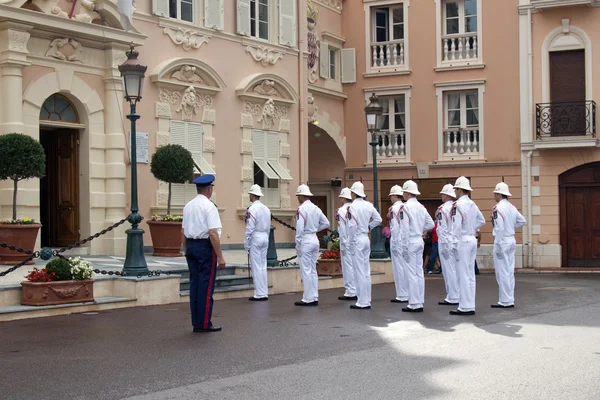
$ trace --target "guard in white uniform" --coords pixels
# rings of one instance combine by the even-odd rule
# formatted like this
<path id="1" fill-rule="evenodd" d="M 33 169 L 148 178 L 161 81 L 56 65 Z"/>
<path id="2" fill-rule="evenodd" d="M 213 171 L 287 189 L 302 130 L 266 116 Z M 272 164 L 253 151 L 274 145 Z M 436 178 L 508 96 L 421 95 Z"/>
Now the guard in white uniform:
<path id="1" fill-rule="evenodd" d="M 409 299 L 408 306 L 402 309 L 403 312 L 422 312 L 424 305 L 424 285 L 423 258 L 424 242 L 423 237 L 424 233 L 434 228 L 434 222 L 425 207 L 416 198 L 420 193 L 417 184 L 411 180 L 405 182 L 402 188 L 403 194 L 405 201 L 404 205 L 400 211 L 400 224 L 402 232 L 403 244 L 402 252 L 407 268 L 406 270 L 409 290 Z"/>
<path id="2" fill-rule="evenodd" d="M 456 181 L 454 187 L 458 200 L 453 203 L 451 214 L 452 218 L 452 246 L 451 255 L 455 258 L 459 285 L 459 305 L 457 310 L 450 311 L 450 315 L 475 315 L 475 300 L 476 286 L 474 266 L 475 262 L 477 247 L 476 233 L 485 223 L 485 219 L 477 206 L 469 197 L 468 193 L 472 191 L 469 180 L 461 176 Z"/>
<path id="3" fill-rule="evenodd" d="M 364 192 L 364 185 L 360 182 L 355 182 L 351 188 L 354 200 L 348 209 L 347 215 L 350 238 L 350 244 L 354 252 L 353 262 L 355 273 L 357 292 L 357 302 L 349 307 L 352 309 L 371 309 L 371 274 L 369 261 L 371 246 L 368 234 L 375 227 L 381 224 L 382 218 L 372 204 L 364 200 L 366 196 Z"/>
<path id="4" fill-rule="evenodd" d="M 249 191 L 249 196 L 252 203 L 247 209 L 245 217 L 246 227 L 244 247 L 249 256 L 253 276 L 254 290 L 254 296 L 249 298 L 250 301 L 268 301 L 267 266 L 267 253 L 270 229 L 271 211 L 259 200 L 263 195 L 262 191 L 259 185 L 252 185 Z"/>
<path id="5" fill-rule="evenodd" d="M 458 279 L 455 260 L 451 254 L 452 244 L 451 217 L 452 206 L 456 195 L 452 184 L 446 184 L 440 192 L 443 204 L 438 208 L 435 215 L 437 223 L 438 244 L 439 248 L 442 270 L 447 296 L 443 301 L 438 302 L 439 305 L 458 305 L 459 299 L 459 290 Z"/>
<path id="6" fill-rule="evenodd" d="M 393 303 L 408 303 L 409 295 L 408 288 L 408 284 L 406 272 L 406 263 L 402 255 L 402 245 L 403 241 L 400 223 L 400 212 L 404 205 L 402 198 L 403 194 L 402 189 L 399 185 L 395 185 L 391 188 L 389 196 L 392 202 L 392 206 L 388 210 L 387 218 L 389 222 L 391 234 L 390 243 L 390 249 L 393 273 L 396 291 L 396 297 L 390 301 Z"/>
<path id="7" fill-rule="evenodd" d="M 499 299 L 498 304 L 491 305 L 492 308 L 514 308 L 514 295 L 515 281 L 514 276 L 516 243 L 515 238 L 515 230 L 525 225 L 526 221 L 516 208 L 507 200 L 511 195 L 509 188 L 505 183 L 501 182 L 496 185 L 494 192 L 494 196 L 497 203 L 493 208 L 491 217 L 493 226 L 494 246 L 494 262 L 496 278 L 499 288 Z"/>
<path id="8" fill-rule="evenodd" d="M 325 229 L 329 228 L 330 224 L 328 220 L 320 209 L 309 200 L 313 195 L 307 185 L 300 185 L 296 193 L 300 206 L 297 211 L 296 220 L 296 249 L 299 261 L 304 288 L 304 292 L 302 300 L 294 303 L 297 306 L 318 306 L 318 277 L 316 267 L 317 259 L 319 248 L 319 242 L 316 233 Z"/>
<path id="9" fill-rule="evenodd" d="M 337 298 L 340 300 L 357 300 L 356 291 L 356 286 L 354 274 L 352 250 L 349 242 L 347 213 L 348 215 L 348 208 L 352 202 L 352 196 L 349 188 L 343 188 L 340 193 L 339 197 L 343 203 L 341 207 L 336 211 L 336 215 L 340 245 L 341 260 L 342 266 L 342 272 L 344 283 L 345 291 L 344 295 Z"/>

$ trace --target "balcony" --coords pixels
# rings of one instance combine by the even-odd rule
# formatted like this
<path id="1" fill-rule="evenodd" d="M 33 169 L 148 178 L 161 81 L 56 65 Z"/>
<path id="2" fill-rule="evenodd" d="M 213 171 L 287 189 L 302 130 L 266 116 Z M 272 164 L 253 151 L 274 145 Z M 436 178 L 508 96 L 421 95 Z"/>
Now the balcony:
<path id="1" fill-rule="evenodd" d="M 376 148 L 379 163 L 406 161 L 407 144 L 406 141 L 407 136 L 405 130 L 395 130 L 397 131 L 381 132 L 377 133 L 379 143 Z"/>
<path id="2" fill-rule="evenodd" d="M 403 68 L 405 64 L 405 49 L 404 40 L 392 40 L 394 41 L 380 42 L 375 42 L 371 44 L 371 51 L 372 57 L 371 68 L 383 68 L 387 67 L 392 68 Z"/>
<path id="3" fill-rule="evenodd" d="M 466 128 L 451 128 L 443 131 L 443 159 L 450 160 L 472 160 L 479 159 L 480 155 L 480 148 L 479 127 L 470 127 Z"/>
<path id="4" fill-rule="evenodd" d="M 470 33 L 466 34 L 458 34 L 446 35 L 442 37 L 442 61 L 445 63 L 454 62 L 452 63 L 477 61 L 479 56 L 478 49 L 478 37 L 477 33 Z"/>
<path id="5" fill-rule="evenodd" d="M 575 137 L 588 137 L 596 138 L 596 103 L 593 101 L 582 101 L 580 102 L 564 102 L 542 103 L 536 105 L 536 140 L 542 140 L 546 138 Z"/>

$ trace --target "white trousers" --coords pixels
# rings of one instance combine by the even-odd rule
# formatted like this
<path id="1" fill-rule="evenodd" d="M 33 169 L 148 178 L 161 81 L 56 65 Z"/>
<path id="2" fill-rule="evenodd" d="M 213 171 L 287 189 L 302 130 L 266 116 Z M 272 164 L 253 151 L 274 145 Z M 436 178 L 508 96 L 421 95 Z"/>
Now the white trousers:
<path id="1" fill-rule="evenodd" d="M 396 291 L 396 299 L 402 301 L 408 301 L 409 297 L 407 275 L 406 268 L 407 270 L 406 262 L 402 256 L 402 252 L 400 244 L 391 243 L 391 252 L 392 270 L 394 278 Z"/>
<path id="2" fill-rule="evenodd" d="M 352 251 L 345 247 L 341 249 L 341 254 L 342 272 L 344 283 L 345 291 L 344 296 L 348 297 L 352 297 L 356 296 L 356 286 L 354 269 L 353 264 L 353 258 Z"/>
<path id="3" fill-rule="evenodd" d="M 515 260 L 516 242 L 514 237 L 508 237 L 503 239 L 500 243 L 494 243 L 494 262 L 496 278 L 499 288 L 499 300 L 498 304 L 505 306 L 514 305 L 514 298 L 515 280 L 514 276 Z"/>
<path id="4" fill-rule="evenodd" d="M 302 242 L 300 246 L 296 248 L 299 260 L 304 289 L 302 301 L 305 302 L 309 302 L 318 301 L 318 277 L 316 267 L 319 245 L 319 241 L 316 235 L 306 235 L 302 238 Z"/>
<path id="5" fill-rule="evenodd" d="M 424 307 L 424 285 L 423 258 L 424 242 L 420 237 L 418 239 L 412 239 L 408 245 L 408 255 L 406 272 L 408 284 L 409 298 L 408 308 L 415 309 Z"/>
<path id="6" fill-rule="evenodd" d="M 358 299 L 355 306 L 364 307 L 371 306 L 371 275 L 369 259 L 370 255 L 370 241 L 368 235 L 358 235 L 352 245 L 354 246 L 353 252 L 354 254 L 353 261 L 356 283 L 356 290 Z"/>
<path id="7" fill-rule="evenodd" d="M 438 244 L 442 270 L 447 295 L 444 301 L 451 303 L 459 303 L 459 290 L 458 277 L 456 267 L 456 262 L 451 253 L 451 246 L 447 243 L 438 242 Z"/>
<path id="8" fill-rule="evenodd" d="M 253 277 L 254 291 L 254 298 L 264 298 L 268 297 L 267 263 L 268 234 L 263 232 L 257 232 L 252 235 L 250 243 L 250 253 L 249 251 L 251 269 Z"/>
<path id="9" fill-rule="evenodd" d="M 474 267 L 477 249 L 477 241 L 475 237 L 465 237 L 461 238 L 458 244 L 459 261 L 456 263 L 456 267 L 458 276 L 459 290 L 459 303 L 458 310 L 463 311 L 475 311 L 475 302 L 476 284 Z"/>

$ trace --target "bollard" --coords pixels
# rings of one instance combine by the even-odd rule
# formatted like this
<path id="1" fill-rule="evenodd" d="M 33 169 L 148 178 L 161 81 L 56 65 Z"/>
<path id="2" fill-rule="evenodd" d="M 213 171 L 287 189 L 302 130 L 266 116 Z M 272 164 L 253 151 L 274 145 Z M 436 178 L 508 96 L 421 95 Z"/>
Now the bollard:
<path id="1" fill-rule="evenodd" d="M 267 254 L 267 266 L 271 266 L 272 267 L 277 266 L 279 265 L 276 247 L 274 236 L 274 231 L 276 228 L 272 225 L 271 224 L 270 230 L 268 247 Z"/>

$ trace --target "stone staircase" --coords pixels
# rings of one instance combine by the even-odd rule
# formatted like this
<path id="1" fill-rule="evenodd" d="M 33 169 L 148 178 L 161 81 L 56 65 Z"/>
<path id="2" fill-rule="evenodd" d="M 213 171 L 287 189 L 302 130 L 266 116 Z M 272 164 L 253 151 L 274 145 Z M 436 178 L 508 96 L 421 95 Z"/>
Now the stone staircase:
<path id="1" fill-rule="evenodd" d="M 215 293 L 222 292 L 227 292 L 248 290 L 254 288 L 252 278 L 249 279 L 247 275 L 240 275 L 235 273 L 236 266 L 228 266 L 224 270 L 217 270 L 217 274 L 215 284 Z M 189 294 L 190 281 L 189 276 L 189 271 L 187 268 L 183 269 L 169 270 L 173 274 L 177 274 L 181 275 L 180 284 L 180 292 L 181 296 L 188 296 Z"/>

